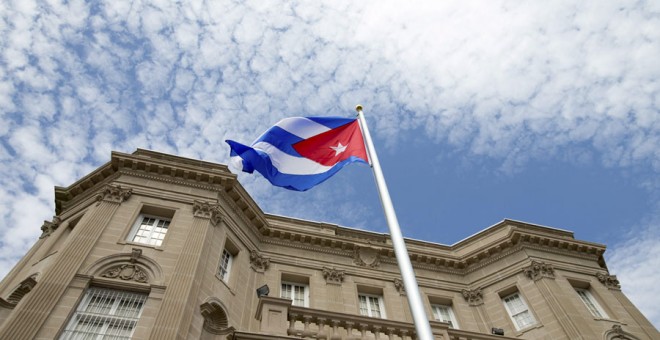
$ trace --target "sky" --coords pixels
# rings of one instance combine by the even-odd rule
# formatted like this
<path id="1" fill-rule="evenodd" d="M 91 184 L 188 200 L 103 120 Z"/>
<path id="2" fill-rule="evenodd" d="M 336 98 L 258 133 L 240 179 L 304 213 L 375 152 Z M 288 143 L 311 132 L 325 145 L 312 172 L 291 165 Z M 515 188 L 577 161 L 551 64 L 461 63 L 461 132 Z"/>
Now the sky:
<path id="1" fill-rule="evenodd" d="M 230 157 L 225 138 L 248 144 L 279 119 L 292 116 L 354 116 L 356 104 L 362 104 L 405 237 L 451 245 L 506 218 L 573 231 L 577 239 L 606 244 L 605 257 L 611 274 L 618 276 L 624 292 L 656 326 L 660 327 L 660 110 L 660 1 L 421 1 L 404 7 L 400 1 L 144 1 L 64 1 L 0 0 L 0 276 L 4 276 L 40 235 L 40 226 L 54 214 L 54 186 L 67 186 L 109 160 L 111 150 L 130 153 L 140 148 L 226 164 Z M 265 212 L 388 233 L 370 168 L 353 164 L 320 186 L 302 194 L 271 186 L 259 175 L 239 174 L 239 180 Z"/>

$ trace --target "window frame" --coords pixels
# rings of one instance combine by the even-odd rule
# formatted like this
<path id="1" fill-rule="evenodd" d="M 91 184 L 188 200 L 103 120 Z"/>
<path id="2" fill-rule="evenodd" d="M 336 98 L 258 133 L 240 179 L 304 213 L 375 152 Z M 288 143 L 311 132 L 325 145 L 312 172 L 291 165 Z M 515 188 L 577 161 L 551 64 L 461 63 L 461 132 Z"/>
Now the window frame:
<path id="1" fill-rule="evenodd" d="M 71 316 L 65 328 L 59 336 L 59 340 L 75 339 L 82 335 L 87 335 L 86 339 L 92 338 L 100 340 L 108 336 L 112 336 L 116 339 L 129 339 L 132 337 L 148 299 L 148 294 L 134 291 L 97 287 L 89 287 L 85 292 L 83 298 L 78 304 L 74 312 Z M 118 311 L 126 300 L 130 304 L 139 303 L 140 305 L 136 315 L 119 315 Z M 114 299 L 109 305 L 106 301 L 103 305 L 91 307 L 98 310 L 88 310 L 90 306 L 95 298 L 100 299 Z M 113 326 L 118 326 L 126 330 L 130 325 L 130 333 L 127 335 L 114 335 L 111 333 Z M 100 326 L 94 334 L 89 334 L 90 329 L 81 329 L 77 326 L 82 325 L 90 324 L 94 326 Z M 98 309 L 104 309 L 109 307 L 106 313 L 99 313 Z"/>
<path id="2" fill-rule="evenodd" d="M 220 262 L 218 266 L 217 275 L 220 279 L 222 281 L 228 284 L 231 273 L 232 264 L 233 264 L 234 255 L 225 247 L 223 250 L 220 258 Z M 227 255 L 227 259 L 226 266 L 224 266 L 225 262 L 225 255 Z"/>
<path id="3" fill-rule="evenodd" d="M 451 305 L 441 304 L 431 304 L 432 313 L 435 320 L 442 322 L 448 322 L 451 329 L 460 329 L 455 315 L 453 309 Z M 447 312 L 448 317 L 449 315 L 449 320 L 443 320 L 442 316 L 439 309 L 445 309 Z"/>
<path id="4" fill-rule="evenodd" d="M 171 225 L 172 219 L 166 217 L 150 214 L 140 213 L 137 217 L 127 237 L 126 241 L 133 244 L 146 246 L 153 247 L 162 247 Z M 163 229 L 166 229 L 162 239 L 153 238 L 154 232 L 155 227 L 149 232 L 149 236 L 147 238 L 148 242 L 137 241 L 134 239 L 138 236 L 138 232 L 145 218 L 155 219 L 153 226 L 157 226 L 162 221 L 167 222 L 167 226 Z M 157 244 L 150 243 L 151 240 L 161 241 Z"/>
<path id="5" fill-rule="evenodd" d="M 590 289 L 574 287 L 576 293 L 586 308 L 590 313 L 594 317 L 600 319 L 608 319 L 609 317 L 608 315 L 591 292 Z M 584 294 L 579 294 L 582 292 Z"/>
<path id="6" fill-rule="evenodd" d="M 519 331 L 527 329 L 534 326 L 538 323 L 528 304 L 526 302 L 522 295 L 519 291 L 517 291 L 500 298 L 516 330 Z M 509 305 L 508 299 L 510 299 L 516 295 L 524 307 L 524 310 L 518 311 L 514 314 Z M 521 315 L 526 312 L 529 314 L 531 321 L 530 323 L 522 325 L 523 326 L 519 325 L 517 317 Z"/>
<path id="7" fill-rule="evenodd" d="M 297 306 L 309 308 L 309 285 L 307 284 L 296 282 L 286 281 L 282 281 L 280 285 L 280 298 L 287 299 L 291 300 L 293 306 Z M 298 287 L 303 288 L 303 304 L 302 306 L 295 301 L 297 301 L 293 295 L 295 291 L 294 287 Z M 291 287 L 290 291 L 292 295 L 292 298 L 287 297 L 283 296 L 285 291 L 284 286 L 287 285 Z"/>
<path id="8" fill-rule="evenodd" d="M 358 295 L 358 311 L 360 315 L 365 316 L 376 318 L 387 319 L 385 308 L 384 300 L 382 295 L 371 294 L 359 292 Z M 378 303 L 378 311 L 380 314 L 380 316 L 373 316 L 374 312 L 372 309 L 369 298 L 375 298 Z M 366 306 L 367 314 L 363 314 L 362 311 L 363 309 L 361 303 L 361 297 L 365 297 L 366 301 Z"/>

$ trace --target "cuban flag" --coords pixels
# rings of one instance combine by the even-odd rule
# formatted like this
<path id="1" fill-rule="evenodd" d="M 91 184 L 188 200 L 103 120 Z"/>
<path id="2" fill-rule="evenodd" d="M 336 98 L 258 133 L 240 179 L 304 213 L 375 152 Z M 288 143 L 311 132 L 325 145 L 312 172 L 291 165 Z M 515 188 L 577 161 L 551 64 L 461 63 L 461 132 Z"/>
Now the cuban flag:
<path id="1" fill-rule="evenodd" d="M 355 162 L 369 163 L 362 133 L 357 119 L 353 119 L 337 117 L 293 117 L 281 120 L 265 132 L 249 146 L 244 145 L 231 140 L 226 140 L 231 149 L 231 165 L 236 168 L 245 172 L 252 173 L 255 169 L 274 185 L 297 191 L 305 191 L 326 180 L 347 164 Z"/>

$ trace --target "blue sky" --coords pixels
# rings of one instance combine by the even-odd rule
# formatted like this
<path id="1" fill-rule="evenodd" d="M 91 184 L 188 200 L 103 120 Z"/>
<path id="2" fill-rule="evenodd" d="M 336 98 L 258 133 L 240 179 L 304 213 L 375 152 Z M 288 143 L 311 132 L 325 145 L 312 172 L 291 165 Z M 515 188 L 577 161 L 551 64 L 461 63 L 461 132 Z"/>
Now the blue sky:
<path id="1" fill-rule="evenodd" d="M 463 2 L 459 1 L 423 2 L 402 8 L 400 2 L 358 3 L 347 1 L 286 2 L 122 1 L 100 3 L 16 0 L 0 2 L 0 240 L 0 274 L 5 274 L 38 237 L 42 221 L 53 216 L 53 186 L 66 186 L 108 160 L 112 150 L 131 152 L 140 147 L 225 164 L 228 160 L 227 137 L 248 144 L 274 122 L 291 115 L 353 116 L 355 104 L 363 104 L 405 236 L 450 245 L 506 218 L 571 230 L 579 239 L 606 244 L 609 271 L 619 277 L 624 291 L 656 325 L 660 325 L 660 295 L 656 284 L 660 278 L 660 181 L 660 3 L 656 1 L 554 1 L 549 3 L 517 1 Z M 333 223 L 380 232 L 387 231 L 371 174 L 368 167 L 351 165 L 319 187 L 303 194 L 270 187 L 262 177 L 241 174 L 238 178 L 266 212 Z"/>

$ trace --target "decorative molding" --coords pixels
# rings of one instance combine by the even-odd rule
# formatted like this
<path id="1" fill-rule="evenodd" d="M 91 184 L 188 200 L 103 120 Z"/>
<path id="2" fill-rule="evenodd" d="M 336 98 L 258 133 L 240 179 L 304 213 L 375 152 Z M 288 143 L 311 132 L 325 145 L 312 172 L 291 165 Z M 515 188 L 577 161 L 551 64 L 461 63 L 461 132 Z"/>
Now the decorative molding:
<path id="1" fill-rule="evenodd" d="M 622 326 L 618 324 L 615 324 L 605 334 L 605 339 L 608 340 L 638 340 L 638 338 L 627 332 L 623 330 Z"/>
<path id="2" fill-rule="evenodd" d="M 401 295 L 405 295 L 405 286 L 401 278 L 395 278 L 393 281 L 396 289 L 399 293 Z"/>
<path id="3" fill-rule="evenodd" d="M 217 204 L 213 204 L 208 202 L 195 200 L 193 203 L 193 216 L 200 218 L 209 219 L 214 226 L 218 224 L 222 220 L 220 206 Z"/>
<path id="4" fill-rule="evenodd" d="M 363 247 L 355 246 L 353 255 L 354 263 L 359 266 L 374 268 L 378 267 L 380 265 L 381 259 L 378 248 L 367 247 Z"/>
<path id="5" fill-rule="evenodd" d="M 343 281 L 345 274 L 346 273 L 342 270 L 337 270 L 336 268 L 324 267 L 322 269 L 323 276 L 326 280 L 326 284 L 332 284 L 341 285 Z"/>
<path id="6" fill-rule="evenodd" d="M 465 299 L 469 304 L 471 306 L 478 306 L 484 304 L 483 300 L 482 291 L 481 287 L 473 290 L 462 289 L 462 294 Z"/>
<path id="7" fill-rule="evenodd" d="M 269 227 L 268 226 L 266 218 L 262 219 L 263 224 L 260 228 L 256 226 L 252 219 L 248 218 L 245 213 L 244 208 L 239 207 L 235 200 L 228 192 L 224 190 L 220 190 L 219 195 L 231 208 L 226 210 L 233 212 L 235 216 L 236 216 L 247 225 L 253 226 L 256 230 L 255 234 L 259 238 L 260 242 L 263 238 L 262 229 Z"/>
<path id="8" fill-rule="evenodd" d="M 130 197 L 132 193 L 132 189 L 122 189 L 121 185 L 116 185 L 107 184 L 101 192 L 97 194 L 96 199 L 98 202 L 103 201 L 120 204 L 125 201 Z"/>
<path id="9" fill-rule="evenodd" d="M 206 331 L 212 334 L 222 335 L 231 333 L 235 330 L 234 327 L 229 327 L 227 315 L 223 307 L 219 304 L 215 302 L 211 301 L 212 302 L 206 302 L 200 305 L 200 312 L 204 319 L 203 328 Z"/>
<path id="10" fill-rule="evenodd" d="M 300 243 L 296 243 L 289 241 L 285 241 L 278 239 L 272 238 L 264 238 L 263 243 L 289 247 L 294 248 L 329 254 L 341 256 L 346 256 L 353 257 L 353 253 L 348 253 L 340 248 L 325 247 L 315 246 L 310 244 Z"/>
<path id="11" fill-rule="evenodd" d="M 137 248 L 133 248 L 132 250 L 130 262 L 134 264 L 135 263 L 138 261 L 142 254 L 142 249 Z"/>
<path id="12" fill-rule="evenodd" d="M 621 288 L 620 283 L 617 278 L 616 275 L 610 275 L 601 273 L 597 273 L 596 276 L 599 281 L 605 286 L 610 289 L 616 290 L 620 290 Z"/>
<path id="13" fill-rule="evenodd" d="M 16 289 L 5 299 L 0 298 L 0 306 L 5 308 L 12 309 L 17 305 L 24 296 L 32 290 L 37 283 L 36 278 L 37 274 L 34 274 L 22 281 Z"/>
<path id="14" fill-rule="evenodd" d="M 149 281 L 147 275 L 144 270 L 137 266 L 133 264 L 125 264 L 116 266 L 107 270 L 101 274 L 102 277 L 113 278 L 118 278 L 124 280 L 133 280 L 140 283 L 146 283 Z"/>
<path id="15" fill-rule="evenodd" d="M 523 272 L 527 278 L 536 281 L 544 277 L 548 278 L 553 279 L 555 278 L 554 269 L 552 265 L 542 262 L 533 260 L 530 266 L 523 268 Z"/>
<path id="16" fill-rule="evenodd" d="M 44 222 L 41 228 L 42 232 L 42 233 L 39 238 L 41 239 L 51 235 L 56 229 L 60 226 L 61 220 L 58 216 L 54 216 L 52 220 L 53 221 L 44 221 Z"/>
<path id="17" fill-rule="evenodd" d="M 264 256 L 255 250 L 250 251 L 250 262 L 252 269 L 253 269 L 257 272 L 265 272 L 268 268 L 270 264 L 270 258 Z"/>

